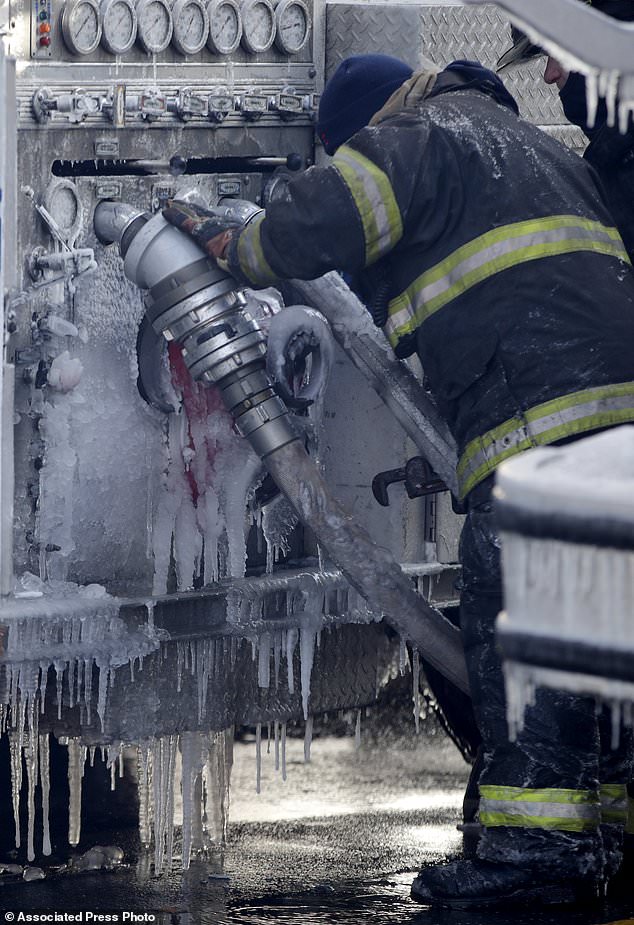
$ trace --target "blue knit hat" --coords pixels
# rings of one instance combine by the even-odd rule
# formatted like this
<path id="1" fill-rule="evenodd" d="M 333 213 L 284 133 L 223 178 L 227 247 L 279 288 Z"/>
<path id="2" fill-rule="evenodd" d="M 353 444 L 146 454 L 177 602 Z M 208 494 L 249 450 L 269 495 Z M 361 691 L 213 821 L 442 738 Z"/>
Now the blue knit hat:
<path id="1" fill-rule="evenodd" d="M 373 115 L 378 112 L 396 89 L 412 76 L 413 70 L 402 61 L 390 56 L 378 54 L 351 56 L 342 61 L 326 85 L 320 102 L 317 125 L 317 132 L 327 153 L 331 155 L 357 132 L 368 124 Z"/>

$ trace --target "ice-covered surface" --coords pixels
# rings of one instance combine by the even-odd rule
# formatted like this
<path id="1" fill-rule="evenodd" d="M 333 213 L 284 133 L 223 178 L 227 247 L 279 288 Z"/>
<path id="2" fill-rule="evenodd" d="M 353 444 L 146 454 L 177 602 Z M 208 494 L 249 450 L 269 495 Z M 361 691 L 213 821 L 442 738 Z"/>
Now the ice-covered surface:
<path id="1" fill-rule="evenodd" d="M 340 568 L 352 586 L 403 635 L 407 637 L 435 667 L 466 692 L 468 685 L 464 657 L 458 632 L 440 613 L 420 598 L 389 551 L 373 542 L 366 532 L 341 507 L 332 496 L 319 471 L 297 440 L 278 449 L 267 457 L 267 467 L 277 483 L 292 502 L 303 522 L 309 525 L 333 562 Z"/>
<path id="2" fill-rule="evenodd" d="M 274 316 L 270 323 L 267 344 L 267 370 L 278 392 L 285 400 L 288 396 L 312 403 L 322 395 L 327 384 L 334 359 L 334 344 L 328 323 L 322 314 L 308 307 L 295 305 L 288 307 Z M 289 370 L 299 370 L 289 382 Z"/>
<path id="3" fill-rule="evenodd" d="M 160 488 L 164 419 L 145 404 L 137 391 L 136 336 L 143 309 L 139 291 L 124 280 L 120 260 L 112 250 L 102 253 L 97 270 L 76 282 L 73 325 L 78 334 L 69 347 L 67 329 L 55 333 L 48 346 L 53 358 L 41 411 L 39 433 L 44 441 L 35 539 L 41 551 L 40 576 L 89 583 L 151 585 L 153 565 L 147 530 Z"/>
<path id="4" fill-rule="evenodd" d="M 523 729 L 525 708 L 535 704 L 535 692 L 538 687 L 546 687 L 556 690 L 564 690 L 576 695 L 591 696 L 604 703 L 611 709 L 612 719 L 612 747 L 618 747 L 620 732 L 623 725 L 631 727 L 633 723 L 634 684 L 620 681 L 615 681 L 593 675 L 527 665 L 509 661 L 505 663 L 504 669 L 507 704 L 507 714 L 510 736 L 514 740 L 519 732 Z"/>
<path id="5" fill-rule="evenodd" d="M 508 663 L 506 667 L 509 724 L 514 734 L 521 727 L 525 706 L 533 700 L 535 686 L 542 685 L 587 694 L 614 705 L 615 712 L 634 700 L 634 685 L 609 676 L 605 665 L 598 664 L 599 653 L 634 653 L 634 553 L 627 549 L 565 541 L 518 533 L 502 533 L 502 562 L 506 613 L 497 621 L 500 636 L 518 634 L 537 639 L 558 641 L 560 645 L 582 646 L 597 652 L 597 674 Z M 617 521 L 626 525 L 634 520 L 634 427 L 625 426 L 558 448 L 536 449 L 500 466 L 495 493 L 503 502 L 528 513 L 535 513 L 546 524 L 559 514 L 578 519 L 591 528 L 592 522 Z"/>
<path id="6" fill-rule="evenodd" d="M 570 640 L 617 650 L 634 651 L 634 552 L 537 538 L 530 538 L 504 533 L 502 537 L 502 555 L 506 616 L 505 629 L 556 639 Z"/>
<path id="7" fill-rule="evenodd" d="M 624 522 L 634 522 L 634 426 L 624 425 L 561 447 L 544 447 L 523 453 L 504 463 L 497 469 L 495 494 L 502 500 L 519 508 L 541 514 L 559 512 L 589 519 L 595 517 L 608 518 Z"/>

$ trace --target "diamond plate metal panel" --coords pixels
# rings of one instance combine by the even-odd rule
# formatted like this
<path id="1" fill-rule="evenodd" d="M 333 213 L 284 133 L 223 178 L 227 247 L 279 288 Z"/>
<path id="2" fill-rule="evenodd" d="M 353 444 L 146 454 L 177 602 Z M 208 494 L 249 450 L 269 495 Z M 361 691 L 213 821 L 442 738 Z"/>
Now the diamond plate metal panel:
<path id="1" fill-rule="evenodd" d="M 420 64 L 424 45 L 424 21 L 420 7 L 413 5 L 378 3 L 344 3 L 338 4 L 328 4 L 326 10 L 326 78 L 330 77 L 340 62 L 349 55 L 376 52 L 395 56 L 402 59 L 415 68 Z"/>
<path id="2" fill-rule="evenodd" d="M 326 34 L 326 75 L 330 76 L 342 59 L 350 55 L 371 52 L 392 54 L 405 60 L 413 67 L 418 66 L 422 55 L 430 58 L 441 67 L 456 59 L 480 60 L 487 67 L 494 68 L 499 57 L 510 44 L 510 23 L 495 6 L 431 5 L 356 2 L 343 4 L 331 3 L 327 5 Z M 546 86 L 541 79 L 544 62 L 538 60 L 501 77 L 517 100 L 523 117 L 538 125 L 562 125 L 566 124 L 556 88 Z"/>

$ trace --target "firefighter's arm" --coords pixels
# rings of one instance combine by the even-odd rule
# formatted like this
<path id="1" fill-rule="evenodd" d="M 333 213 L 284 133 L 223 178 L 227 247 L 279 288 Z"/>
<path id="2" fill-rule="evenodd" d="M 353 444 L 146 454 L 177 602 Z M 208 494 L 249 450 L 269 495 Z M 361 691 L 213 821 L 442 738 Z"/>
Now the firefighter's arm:
<path id="1" fill-rule="evenodd" d="M 179 203 L 163 213 L 167 219 L 195 236 L 206 250 L 241 281 L 254 286 L 266 286 L 281 278 L 314 279 L 333 269 L 357 271 L 375 262 L 394 248 L 402 237 L 404 221 L 408 209 L 411 189 L 400 181 L 398 193 L 394 190 L 389 173 L 373 150 L 374 144 L 368 138 L 363 151 L 364 131 L 355 136 L 355 144 L 342 146 L 328 167 L 310 169 L 288 183 L 284 197 L 270 203 L 266 210 L 243 227 L 221 227 L 208 219 L 211 213 L 202 211 L 198 224 L 182 220 L 178 213 Z"/>

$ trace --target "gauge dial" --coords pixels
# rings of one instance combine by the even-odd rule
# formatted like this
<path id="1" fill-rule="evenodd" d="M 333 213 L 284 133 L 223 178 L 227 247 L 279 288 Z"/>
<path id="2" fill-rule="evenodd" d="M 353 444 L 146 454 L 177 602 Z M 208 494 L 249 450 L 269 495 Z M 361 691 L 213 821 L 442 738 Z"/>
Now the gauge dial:
<path id="1" fill-rule="evenodd" d="M 173 23 L 173 37 L 172 42 L 179 52 L 184 55 L 194 55 L 201 51 L 207 40 L 209 28 L 209 17 L 203 0 L 176 0 L 172 9 Z"/>
<path id="2" fill-rule="evenodd" d="M 243 27 L 239 4 L 236 0 L 210 0 L 207 6 L 207 10 L 209 18 L 209 33 L 207 44 L 210 50 L 217 54 L 227 55 L 233 53 L 237 48 L 242 37 Z"/>
<path id="3" fill-rule="evenodd" d="M 276 27 L 275 13 L 270 0 L 243 0 L 241 9 L 243 22 L 242 44 L 250 53 L 259 53 L 267 51 L 273 43 L 275 37 Z"/>
<path id="4" fill-rule="evenodd" d="M 171 10 L 167 0 L 138 0 L 137 6 L 138 32 L 138 40 L 147 53 L 156 53 L 164 51 L 167 47 L 172 37 L 173 27 L 173 22 Z"/>
<path id="5" fill-rule="evenodd" d="M 111 54 L 119 55 L 128 51 L 135 42 L 137 31 L 137 14 L 132 0 L 102 0 L 101 4 L 102 24 L 103 29 L 101 42 Z"/>
<path id="6" fill-rule="evenodd" d="M 44 206 L 55 221 L 64 239 L 69 246 L 73 246 L 81 228 L 83 217 L 80 202 L 76 186 L 70 180 L 60 179 L 52 182 L 46 190 L 44 198 Z"/>
<path id="7" fill-rule="evenodd" d="M 101 38 L 101 19 L 99 7 L 97 0 L 75 0 L 64 7 L 61 23 L 64 40 L 66 44 L 73 53 L 80 55 L 88 55 L 95 51 Z"/>
<path id="8" fill-rule="evenodd" d="M 284 52 L 290 55 L 298 53 L 305 45 L 309 37 L 311 24 L 309 10 L 303 0 L 282 0 L 275 8 L 276 22 L 277 26 L 275 40 L 276 45 Z"/>

